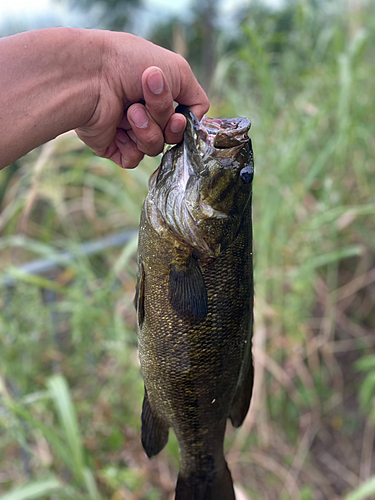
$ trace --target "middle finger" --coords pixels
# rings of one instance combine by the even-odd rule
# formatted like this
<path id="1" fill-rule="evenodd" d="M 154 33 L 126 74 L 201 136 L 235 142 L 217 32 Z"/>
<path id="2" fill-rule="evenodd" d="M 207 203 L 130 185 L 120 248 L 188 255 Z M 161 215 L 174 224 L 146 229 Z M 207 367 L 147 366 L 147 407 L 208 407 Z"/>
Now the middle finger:
<path id="1" fill-rule="evenodd" d="M 164 140 L 163 131 L 150 115 L 142 104 L 137 103 L 130 106 L 127 111 L 127 119 L 135 136 L 138 149 L 149 156 L 156 156 L 163 150 L 164 144 Z"/>

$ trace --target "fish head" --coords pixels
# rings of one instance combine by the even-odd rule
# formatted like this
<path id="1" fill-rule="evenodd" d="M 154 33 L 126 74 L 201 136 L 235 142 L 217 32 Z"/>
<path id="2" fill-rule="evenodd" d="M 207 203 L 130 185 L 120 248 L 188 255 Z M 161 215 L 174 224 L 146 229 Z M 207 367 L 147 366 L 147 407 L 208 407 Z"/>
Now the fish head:
<path id="1" fill-rule="evenodd" d="M 186 107 L 187 125 L 184 137 L 185 160 L 193 172 L 186 187 L 186 202 L 193 212 L 197 221 L 216 215 L 216 217 L 224 217 L 241 214 L 249 199 L 251 193 L 254 170 L 254 165 L 251 141 L 248 134 L 251 124 L 247 118 L 220 119 L 203 118 L 200 123 Z"/>
<path id="2" fill-rule="evenodd" d="M 200 253 L 210 257 L 215 257 L 232 241 L 238 230 L 244 211 L 251 201 L 254 166 L 252 146 L 248 134 L 251 124 L 247 118 L 220 119 L 203 118 L 200 122 L 186 106 L 179 106 L 176 111 L 184 114 L 187 120 L 183 141 L 165 154 L 161 165 L 150 180 L 150 194 L 159 212 L 169 228 Z"/>

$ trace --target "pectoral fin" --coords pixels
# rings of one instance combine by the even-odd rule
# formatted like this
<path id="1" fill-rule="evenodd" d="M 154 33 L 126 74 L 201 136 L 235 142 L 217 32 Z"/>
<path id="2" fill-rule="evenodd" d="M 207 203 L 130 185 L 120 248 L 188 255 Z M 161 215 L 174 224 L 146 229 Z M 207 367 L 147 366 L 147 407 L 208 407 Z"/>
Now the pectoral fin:
<path id="1" fill-rule="evenodd" d="M 168 425 L 155 415 L 152 410 L 150 405 L 146 388 L 145 389 L 145 394 L 143 404 L 141 421 L 142 419 L 142 444 L 146 453 L 149 458 L 159 453 L 165 446 L 168 440 Z"/>
<path id="2" fill-rule="evenodd" d="M 207 292 L 203 276 L 196 260 L 193 256 L 189 256 L 184 264 L 172 264 L 170 268 L 169 285 L 169 296 L 172 306 L 177 313 L 185 318 L 189 318 L 193 321 L 202 321 L 206 318 L 208 310 L 208 303 Z"/>

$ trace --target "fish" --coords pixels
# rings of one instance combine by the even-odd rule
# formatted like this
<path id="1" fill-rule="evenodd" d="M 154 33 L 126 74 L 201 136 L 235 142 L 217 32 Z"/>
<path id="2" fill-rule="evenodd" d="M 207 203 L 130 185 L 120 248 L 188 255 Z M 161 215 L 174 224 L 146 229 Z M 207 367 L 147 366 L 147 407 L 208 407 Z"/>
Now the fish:
<path id="1" fill-rule="evenodd" d="M 252 197 L 254 164 L 252 144 L 248 134 L 251 124 L 247 118 L 217 119 L 204 117 L 200 122 L 187 106 L 180 106 L 175 110 L 185 115 L 187 123 L 182 142 L 165 152 L 160 166 L 149 179 L 149 191 L 142 208 L 139 232 L 138 259 L 138 275 L 135 300 L 138 331 L 139 357 L 145 388 L 141 420 L 141 438 L 143 447 L 149 459 L 158 454 L 167 443 L 170 427 L 176 435 L 180 451 L 180 465 L 175 494 L 175 500 L 235 500 L 232 477 L 226 462 L 223 447 L 228 417 L 236 429 L 241 425 L 249 409 L 253 384 L 252 340 L 253 322 Z"/>

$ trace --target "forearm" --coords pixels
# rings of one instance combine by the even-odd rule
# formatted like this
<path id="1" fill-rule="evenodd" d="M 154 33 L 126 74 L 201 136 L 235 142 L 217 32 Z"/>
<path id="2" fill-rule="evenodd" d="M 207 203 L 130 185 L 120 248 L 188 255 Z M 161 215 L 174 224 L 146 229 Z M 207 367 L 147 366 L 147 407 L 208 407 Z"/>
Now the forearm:
<path id="1" fill-rule="evenodd" d="M 65 28 L 56 28 L 24 33 L 0 40 L 0 168 L 4 167 L 27 152 L 64 132 L 84 125 L 93 114 L 99 95 L 99 77 L 101 61 L 101 42 L 99 32 Z"/>

